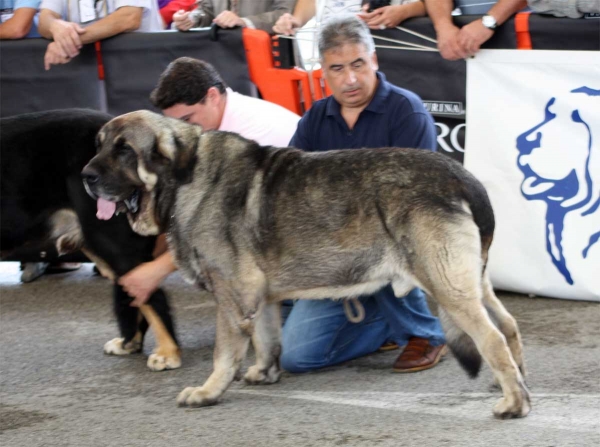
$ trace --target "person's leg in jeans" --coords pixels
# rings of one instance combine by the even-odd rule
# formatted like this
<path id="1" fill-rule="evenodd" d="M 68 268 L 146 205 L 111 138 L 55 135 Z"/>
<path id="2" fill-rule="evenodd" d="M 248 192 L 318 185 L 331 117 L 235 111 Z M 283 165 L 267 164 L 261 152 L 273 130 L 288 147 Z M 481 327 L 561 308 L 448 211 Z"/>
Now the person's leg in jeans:
<path id="1" fill-rule="evenodd" d="M 403 298 L 396 298 L 390 285 L 385 287 L 373 295 L 391 330 L 391 339 L 400 346 L 406 345 L 411 338 L 415 337 L 429 340 L 431 345 L 434 346 L 445 344 L 445 337 L 439 319 L 433 316 L 429 309 L 425 295 L 421 289 L 415 288 Z"/>
<path id="2" fill-rule="evenodd" d="M 282 338 L 282 346 L 281 367 L 290 372 L 304 372 L 333 365 L 374 352 L 390 337 L 390 329 L 377 304 L 376 300 L 371 297 L 361 297 L 360 301 L 365 309 L 365 319 L 359 323 L 353 323 L 347 320 L 342 300 L 300 300 L 295 303 L 283 327 Z"/>
<path id="3" fill-rule="evenodd" d="M 393 340 L 400 346 L 405 345 L 404 349 L 394 363 L 393 370 L 397 372 L 415 372 L 425 370 L 434 367 L 441 359 L 447 350 L 443 331 L 439 320 L 430 313 L 425 295 L 420 289 L 416 288 L 402 298 L 395 298 L 392 288 L 389 286 L 376 293 L 375 297 L 381 312 L 385 317 L 391 330 Z"/>

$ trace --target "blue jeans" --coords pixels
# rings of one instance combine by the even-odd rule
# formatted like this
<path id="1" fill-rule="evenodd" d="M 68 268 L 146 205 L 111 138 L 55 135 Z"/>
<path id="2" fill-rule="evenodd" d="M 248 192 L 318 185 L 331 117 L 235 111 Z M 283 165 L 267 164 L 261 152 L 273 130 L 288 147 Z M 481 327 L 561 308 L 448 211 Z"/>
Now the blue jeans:
<path id="1" fill-rule="evenodd" d="M 391 286 L 387 286 L 375 294 L 359 298 L 365 309 L 365 319 L 359 323 L 350 323 L 345 314 L 342 300 L 300 300 L 295 303 L 283 327 L 281 367 L 290 372 L 299 373 L 333 365 L 374 352 L 386 341 L 391 340 L 403 347 L 411 337 L 427 338 L 434 347 L 446 342 L 439 320 L 430 313 L 424 293 L 416 288 L 403 298 L 399 299 L 394 296 Z"/>

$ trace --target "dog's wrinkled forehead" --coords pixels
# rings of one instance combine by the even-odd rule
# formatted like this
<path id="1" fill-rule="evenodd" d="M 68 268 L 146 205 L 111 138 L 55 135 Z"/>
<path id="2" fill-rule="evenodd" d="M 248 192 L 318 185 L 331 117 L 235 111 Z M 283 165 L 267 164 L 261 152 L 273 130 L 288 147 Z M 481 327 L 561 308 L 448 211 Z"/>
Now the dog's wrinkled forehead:
<path id="1" fill-rule="evenodd" d="M 160 115 L 147 111 L 138 111 L 129 113 L 115 118 L 107 123 L 100 131 L 98 135 L 99 144 L 104 148 L 108 149 L 118 145 L 128 145 L 139 155 L 149 150 L 155 145 L 156 139 L 156 129 L 160 129 Z"/>

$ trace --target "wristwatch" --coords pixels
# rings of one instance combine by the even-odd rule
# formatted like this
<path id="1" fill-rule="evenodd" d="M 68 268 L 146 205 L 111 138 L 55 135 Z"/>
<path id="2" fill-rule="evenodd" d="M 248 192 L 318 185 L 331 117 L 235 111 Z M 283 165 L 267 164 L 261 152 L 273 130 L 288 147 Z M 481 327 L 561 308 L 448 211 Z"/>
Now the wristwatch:
<path id="1" fill-rule="evenodd" d="M 482 16 L 482 23 L 484 27 L 489 28 L 487 29 L 495 30 L 497 26 L 497 22 L 495 18 L 493 16 L 489 15 L 486 15 Z"/>

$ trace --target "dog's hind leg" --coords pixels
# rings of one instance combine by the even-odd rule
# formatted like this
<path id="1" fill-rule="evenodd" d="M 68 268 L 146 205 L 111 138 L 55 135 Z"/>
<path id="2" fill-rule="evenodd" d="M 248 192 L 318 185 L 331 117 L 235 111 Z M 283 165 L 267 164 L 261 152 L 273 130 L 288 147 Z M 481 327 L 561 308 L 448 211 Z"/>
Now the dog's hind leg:
<path id="1" fill-rule="evenodd" d="M 244 377 L 245 381 L 250 384 L 270 384 L 275 383 L 279 380 L 281 372 L 279 359 L 281 354 L 281 311 L 279 302 L 265 305 L 258 315 L 256 319 L 252 340 L 256 355 L 256 364 L 250 367 Z"/>
<path id="2" fill-rule="evenodd" d="M 178 405 L 196 407 L 214 405 L 236 377 L 238 376 L 241 364 L 246 355 L 250 339 L 250 335 L 241 329 L 235 315 L 223 306 L 219 304 L 217 312 L 217 320 L 216 339 L 214 355 L 214 370 L 202 387 L 189 387 L 184 389 L 177 398 Z"/>
<path id="3" fill-rule="evenodd" d="M 506 309 L 502 303 L 495 294 L 487 272 L 483 273 L 482 289 L 483 287 L 483 301 L 488 311 L 492 313 L 494 317 L 499 329 L 505 337 L 513 357 L 523 376 L 526 376 L 521 335 L 516 320 Z"/>
<path id="4" fill-rule="evenodd" d="M 483 304 L 482 275 L 483 266 L 478 229 L 471 220 L 444 222 L 436 229 L 437 238 L 431 238 L 431 230 L 427 235 L 424 229 L 424 238 L 417 248 L 420 255 L 416 272 L 418 278 L 450 317 L 445 323 L 457 327 L 450 331 L 449 344 L 452 350 L 462 330 L 473 340 L 477 349 L 491 368 L 503 391 L 503 397 L 493 408 L 494 415 L 499 418 L 524 417 L 530 412 L 529 394 L 522 376 L 503 335 L 493 323 Z"/>
<path id="5" fill-rule="evenodd" d="M 521 374 L 513 358 L 502 333 L 495 327 L 480 300 L 454 294 L 444 296 L 442 292 L 437 294 L 440 303 L 458 327 L 469 335 L 473 340 L 479 351 L 492 370 L 500 385 L 504 396 L 494 407 L 493 411 L 495 416 L 499 418 L 524 417 L 530 412 L 530 403 L 529 394 Z"/>

